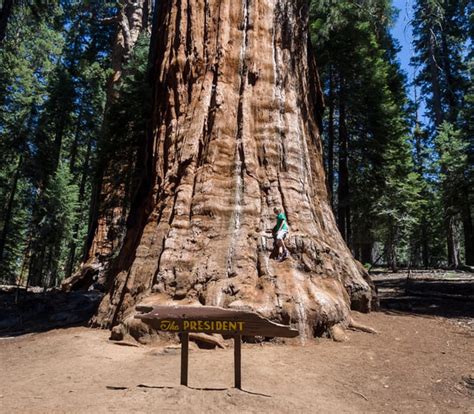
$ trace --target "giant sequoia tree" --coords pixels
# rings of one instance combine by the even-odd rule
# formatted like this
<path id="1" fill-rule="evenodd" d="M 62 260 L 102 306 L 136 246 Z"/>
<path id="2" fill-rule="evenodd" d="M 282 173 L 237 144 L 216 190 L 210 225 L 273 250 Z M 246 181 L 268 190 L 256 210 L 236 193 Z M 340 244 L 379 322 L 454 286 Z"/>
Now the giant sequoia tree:
<path id="1" fill-rule="evenodd" d="M 110 267 L 107 276 L 107 292 L 94 321 L 99 326 L 116 326 L 114 333 L 120 335 L 127 331 L 136 337 L 144 331 L 133 321 L 134 305 L 142 301 L 220 306 L 252 309 L 274 320 L 296 324 L 303 335 L 310 336 L 320 334 L 335 325 L 350 323 L 350 307 L 369 311 L 375 298 L 363 267 L 353 259 L 338 230 L 328 201 L 319 132 L 322 96 L 308 38 L 306 0 L 190 0 L 159 2 L 153 48 L 154 103 L 152 133 L 145 144 L 144 160 L 147 170 L 128 218 L 128 230 L 121 251 Z M 281 263 L 271 259 L 272 241 L 268 230 L 274 226 L 274 206 L 283 207 L 290 225 L 289 248 L 292 258 Z"/>

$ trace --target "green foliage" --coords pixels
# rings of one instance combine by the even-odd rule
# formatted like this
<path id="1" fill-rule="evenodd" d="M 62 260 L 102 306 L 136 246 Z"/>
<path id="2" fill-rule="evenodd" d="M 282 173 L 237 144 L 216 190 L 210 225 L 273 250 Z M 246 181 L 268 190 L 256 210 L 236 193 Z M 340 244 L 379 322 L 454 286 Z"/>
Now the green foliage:
<path id="1" fill-rule="evenodd" d="M 147 124 L 150 118 L 151 108 L 151 89 L 148 81 L 149 69 L 148 55 L 150 38 L 147 33 L 142 32 L 123 71 L 124 75 L 116 91 L 118 98 L 111 106 L 109 112 L 109 118 L 107 134 L 102 141 L 100 150 L 104 157 L 109 157 L 109 162 L 113 162 L 117 158 L 121 164 L 125 164 L 124 160 L 135 160 L 138 149 L 141 143 L 147 137 Z M 128 189 L 137 187 L 131 183 L 145 166 L 137 165 L 136 168 L 128 168 L 128 173 L 134 172 L 134 176 L 128 177 L 129 184 Z M 127 203 L 131 201 L 129 195 Z"/>
<path id="2" fill-rule="evenodd" d="M 406 150 L 392 150 L 392 158 L 387 159 L 387 174 L 383 193 L 376 203 L 378 240 L 383 241 L 391 265 L 395 266 L 400 261 L 405 264 L 410 263 L 410 238 L 415 228 L 419 222 L 420 212 L 425 206 L 420 196 L 421 188 L 420 176 L 412 170 L 411 159 L 406 156 L 410 153 Z"/>
<path id="3" fill-rule="evenodd" d="M 118 100 L 112 104 L 110 111 L 109 138 L 105 144 L 104 151 L 109 152 L 114 148 L 125 146 L 136 145 L 138 139 L 144 139 L 146 128 L 146 122 L 149 117 L 151 97 L 151 89 L 147 80 L 148 74 L 148 54 L 150 38 L 148 34 L 144 33 L 139 38 L 132 52 L 130 59 L 124 67 L 124 75 L 117 89 Z"/>
<path id="4" fill-rule="evenodd" d="M 27 245 L 27 236 L 31 196 L 29 193 L 30 188 L 26 179 L 19 179 L 15 191 L 15 196 L 13 200 L 11 217 L 8 218 L 9 222 L 5 242 L 2 259 L 0 262 L 0 280 L 14 285 L 23 270 L 24 255 Z M 9 177 L 2 177 L 8 184 L 4 186 L 0 186 L 2 190 L 1 197 L 2 201 L 7 200 L 12 190 L 12 181 L 15 171 L 10 171 Z M 0 231 L 2 234 L 5 229 L 6 219 L 6 204 L 2 204 L 3 207 L 0 222 Z M 6 173 L 5 168 L 1 173 Z"/>
<path id="5" fill-rule="evenodd" d="M 30 13 L 24 13 L 20 10 L 16 9 L 9 24 L 9 30 L 17 35 L 8 42 L 5 42 L 0 50 L 0 152 L 3 161 L 8 161 L 13 154 L 27 149 L 27 137 L 32 126 L 36 121 L 35 116 L 38 109 L 44 102 L 46 97 L 46 81 L 56 66 L 52 63 L 58 59 L 63 47 L 63 40 L 54 27 L 55 16 L 60 12 L 54 7 L 49 16 L 37 24 L 33 25 L 34 20 Z"/>
<path id="6" fill-rule="evenodd" d="M 63 39 L 57 31 L 57 20 L 61 14 L 61 10 L 52 4 L 39 21 L 29 9 L 15 8 L 9 22 L 8 30 L 9 32 L 8 41 L 4 42 L 0 51 L 0 180 L 2 191 L 0 191 L 1 221 L 1 232 L 5 234 L 5 243 L 0 254 L 0 279 L 13 283 L 20 272 L 24 270 L 24 255 L 28 242 L 28 227 L 30 223 L 32 201 L 34 191 L 31 186 L 31 176 L 28 172 L 28 166 L 31 159 L 31 136 L 38 121 L 38 114 L 47 100 L 47 82 L 54 70 L 64 45 Z M 18 181 L 15 186 L 13 177 L 18 173 Z M 11 212 L 9 208 L 10 197 L 13 201 Z M 21 156 L 22 162 L 18 161 Z"/>
<path id="7" fill-rule="evenodd" d="M 44 193 L 39 207 L 37 213 L 39 217 L 39 221 L 36 227 L 36 232 L 33 236 L 33 243 L 40 248 L 42 252 L 47 252 L 48 258 L 48 263 L 43 277 L 44 283 L 51 285 L 55 285 L 63 271 L 67 253 L 62 248 L 63 245 L 67 245 L 73 238 L 73 228 L 76 221 L 76 215 L 78 204 L 77 197 L 78 189 L 76 184 L 72 183 L 72 178 L 69 167 L 65 163 L 60 162 L 57 169 Z"/>
<path id="8" fill-rule="evenodd" d="M 442 112 L 441 117 L 456 123 L 467 85 L 466 66 L 463 56 L 465 54 L 469 23 L 468 18 L 468 8 L 469 2 L 465 0 L 452 1 L 426 0 L 418 0 L 414 6 L 415 16 L 413 23 L 414 45 L 416 53 L 412 60 L 413 65 L 417 67 L 418 75 L 416 81 L 417 85 L 421 87 L 423 94 L 428 97 L 426 102 L 428 107 L 434 109 L 428 113 L 433 125 L 432 131 L 434 135 L 442 120 L 436 120 L 436 107 L 439 106 Z M 435 97 L 438 92 L 440 97 Z"/>
<path id="9" fill-rule="evenodd" d="M 347 126 L 349 143 L 348 178 L 349 195 L 343 200 L 337 198 L 345 173 L 335 164 L 327 172 L 336 171 L 332 188 L 335 210 L 350 209 L 350 229 L 347 242 L 359 259 L 366 261 L 360 251 L 367 245 L 382 245 L 386 262 L 393 267 L 399 265 L 446 265 L 446 215 L 463 221 L 465 238 L 472 237 L 472 197 L 473 133 L 472 87 L 467 70 L 472 64 L 473 52 L 468 53 L 468 36 L 473 37 L 469 21 L 474 16 L 472 6 L 466 1 L 417 0 L 414 5 L 415 17 L 413 22 L 415 55 L 412 62 L 417 68 L 416 84 L 426 99 L 427 114 L 432 123 L 425 127 L 414 121 L 414 106 L 408 101 L 406 80 L 396 60 L 398 48 L 388 31 L 396 14 L 390 1 L 380 0 L 336 1 L 311 1 L 311 36 L 320 68 L 328 108 L 324 120 L 326 156 L 333 154 L 341 161 L 341 117 L 340 104 L 344 104 L 343 118 Z M 443 120 L 450 121 L 451 127 L 441 125 Z"/>
<path id="10" fill-rule="evenodd" d="M 426 180 L 430 182 L 431 192 L 424 192 L 428 203 L 433 196 L 440 200 L 440 213 L 434 216 L 441 216 L 445 223 L 451 223 L 440 230 L 448 241 L 447 259 L 448 265 L 457 265 L 458 224 L 461 220 L 464 230 L 465 259 L 467 263 L 474 265 L 474 238 L 472 224 L 472 187 L 472 167 L 474 159 L 472 155 L 472 106 L 469 93 L 473 83 L 469 81 L 469 68 L 472 58 L 472 28 L 469 23 L 473 12 L 472 4 L 466 0 L 452 1 L 418 0 L 414 6 L 415 16 L 413 23 L 415 55 L 412 61 L 418 72 L 416 83 L 421 89 L 428 109 L 427 114 L 430 121 L 427 130 L 426 148 L 431 154 L 431 165 L 426 165 L 422 168 Z M 438 244 L 436 239 L 425 241 L 425 245 Z M 452 238 L 454 233 L 454 242 L 449 242 Z"/>
<path id="11" fill-rule="evenodd" d="M 463 193 L 459 191 L 466 179 L 465 175 L 468 170 L 466 149 L 468 144 L 461 138 L 461 131 L 456 129 L 452 124 L 445 122 L 440 127 L 435 139 L 435 145 L 440 156 L 437 162 L 440 171 L 439 176 L 440 185 L 442 197 L 444 201 L 444 205 L 449 207 L 450 214 L 454 215 L 460 212 L 457 209 L 462 202 Z"/>
<path id="12" fill-rule="evenodd" d="M 338 106 L 342 100 L 346 108 L 346 121 L 349 134 L 349 178 L 352 237 L 348 242 L 359 257 L 358 247 L 365 244 L 382 243 L 387 253 L 386 258 L 395 266 L 400 254 L 397 250 L 406 250 L 412 228 L 417 224 L 417 217 L 413 212 L 420 209 L 420 176 L 414 171 L 409 140 L 409 107 L 405 89 L 405 79 L 396 61 L 397 48 L 389 32 L 389 25 L 395 15 L 388 1 L 366 1 L 355 2 L 314 1 L 311 5 L 311 24 L 313 44 L 316 50 L 329 105 L 333 105 L 336 120 L 333 128 L 338 130 L 341 116 Z M 327 131 L 330 127 L 328 116 L 326 111 L 325 126 Z M 341 202 L 336 199 L 336 210 Z M 336 182 L 341 180 L 340 170 Z"/>
<path id="13" fill-rule="evenodd" d="M 0 281 L 14 282 L 18 278 L 28 279 L 32 285 L 54 285 L 63 277 L 71 246 L 83 243 L 87 229 L 87 210 L 92 186 L 94 161 L 101 129 L 105 97 L 105 89 L 109 73 L 111 39 L 115 29 L 113 25 L 104 27 L 100 22 L 102 18 L 111 17 L 116 11 L 114 4 L 94 2 L 54 2 L 50 4 L 15 5 L 7 26 L 8 32 L 0 50 L 0 234 L 6 233 L 4 246 L 0 242 Z M 19 177 L 17 186 L 13 187 L 12 180 L 20 155 L 23 159 L 18 168 Z M 13 202 L 11 212 L 7 207 L 13 194 Z"/>
<path id="14" fill-rule="evenodd" d="M 468 198 L 466 201 L 468 205 L 473 206 L 474 204 L 474 121 L 474 47 L 471 47 L 471 54 L 466 57 L 468 72 L 468 81 L 462 109 L 460 115 L 460 124 L 461 138 L 465 144 L 466 165 L 465 176 L 465 186 L 471 190 L 468 193 Z M 472 6 L 471 19 L 474 24 L 474 6 Z M 474 28 L 471 27 L 472 32 L 471 37 L 471 43 L 474 39 Z"/>

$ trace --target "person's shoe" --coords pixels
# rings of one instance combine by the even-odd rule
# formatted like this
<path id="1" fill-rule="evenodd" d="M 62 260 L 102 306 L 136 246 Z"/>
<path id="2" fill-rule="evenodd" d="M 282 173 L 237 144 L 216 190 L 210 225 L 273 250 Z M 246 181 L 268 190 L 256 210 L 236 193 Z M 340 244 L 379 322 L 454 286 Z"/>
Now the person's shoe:
<path id="1" fill-rule="evenodd" d="M 288 256 L 288 251 L 286 250 L 281 256 L 279 259 L 280 262 L 282 262 L 287 259 L 289 255 Z"/>

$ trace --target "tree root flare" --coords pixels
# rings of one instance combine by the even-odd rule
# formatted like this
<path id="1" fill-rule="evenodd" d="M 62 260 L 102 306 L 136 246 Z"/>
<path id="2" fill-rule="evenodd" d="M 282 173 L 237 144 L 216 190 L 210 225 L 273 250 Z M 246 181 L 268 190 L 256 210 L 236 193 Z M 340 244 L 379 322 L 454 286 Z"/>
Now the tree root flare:
<path id="1" fill-rule="evenodd" d="M 203 333 L 189 333 L 189 338 L 190 340 L 198 343 L 201 342 L 215 346 L 224 349 L 226 348 L 226 345 L 222 338 L 223 337 L 220 337 Z"/>
<path id="2" fill-rule="evenodd" d="M 380 333 L 373 328 L 362 324 L 358 322 L 351 318 L 349 323 L 348 328 L 355 331 L 360 331 L 373 334 L 377 334 Z"/>
<path id="3" fill-rule="evenodd" d="M 345 332 L 344 328 L 339 324 L 338 324 L 331 326 L 328 331 L 331 338 L 336 342 L 347 342 L 349 339 Z"/>

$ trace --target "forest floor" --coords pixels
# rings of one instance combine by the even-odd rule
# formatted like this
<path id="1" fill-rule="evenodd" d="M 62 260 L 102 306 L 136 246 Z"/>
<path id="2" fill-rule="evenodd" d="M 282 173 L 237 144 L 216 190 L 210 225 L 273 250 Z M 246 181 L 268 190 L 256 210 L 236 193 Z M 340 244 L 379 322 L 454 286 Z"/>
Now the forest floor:
<path id="1" fill-rule="evenodd" d="M 3 334 L 0 338 L 0 413 L 90 413 L 113 412 L 262 413 L 474 413 L 474 307 L 469 298 L 438 298 L 433 285 L 424 290 L 431 295 L 422 296 L 423 287 L 412 285 L 407 276 L 381 274 L 374 277 L 380 291 L 382 310 L 369 314 L 355 314 L 355 319 L 380 331 L 377 335 L 349 331 L 350 341 L 343 343 L 336 343 L 328 339 L 307 340 L 304 345 L 267 343 L 261 344 L 243 344 L 243 392 L 233 388 L 233 349 L 205 350 L 192 347 L 190 355 L 189 387 L 179 386 L 180 346 L 158 345 L 119 344 L 108 340 L 109 332 L 79 326 L 13 336 Z"/>

